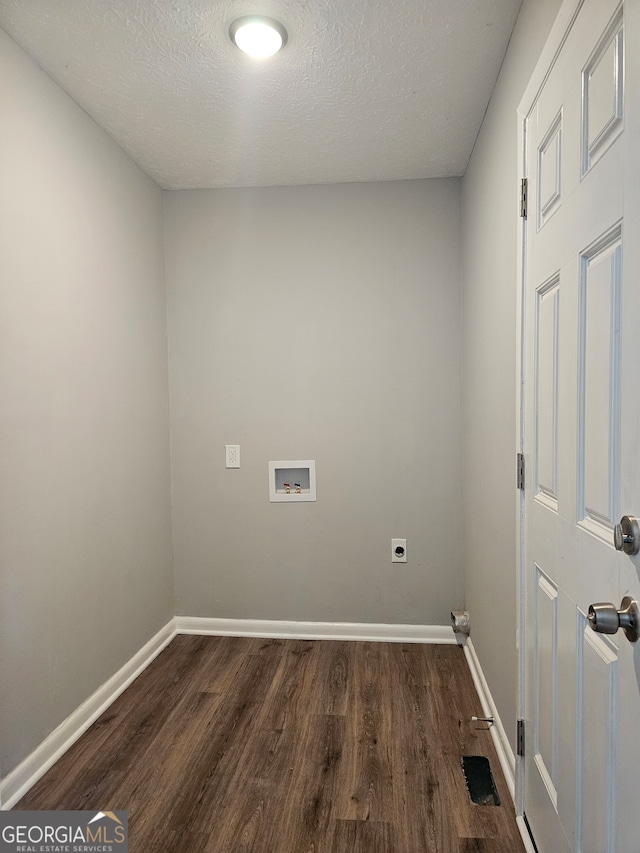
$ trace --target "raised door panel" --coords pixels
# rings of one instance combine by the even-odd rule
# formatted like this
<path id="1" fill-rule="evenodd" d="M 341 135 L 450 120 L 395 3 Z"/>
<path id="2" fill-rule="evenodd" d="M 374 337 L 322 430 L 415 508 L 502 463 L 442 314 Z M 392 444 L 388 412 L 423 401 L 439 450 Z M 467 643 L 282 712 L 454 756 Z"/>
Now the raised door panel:
<path id="1" fill-rule="evenodd" d="M 536 766 L 553 804 L 557 809 L 558 768 L 558 589 L 552 581 L 536 564 L 535 569 L 535 627 L 534 686 L 536 701 L 536 707 L 534 727 L 534 749 Z"/>
<path id="2" fill-rule="evenodd" d="M 615 853 L 616 773 L 617 698 L 618 686 L 618 653 L 616 648 L 606 637 L 594 633 L 588 626 L 584 614 L 578 611 L 578 630 L 579 636 L 576 672 L 579 699 L 576 723 L 577 743 L 577 770 L 581 782 L 576 812 L 576 849 L 582 853 Z"/>
<path id="3" fill-rule="evenodd" d="M 538 150 L 538 166 L 537 170 L 538 180 L 537 190 L 538 208 L 538 227 L 540 229 L 561 204 L 562 194 L 562 111 L 560 110 L 554 118 L 541 143 Z"/>
<path id="4" fill-rule="evenodd" d="M 560 288 L 559 275 L 556 275 L 538 289 L 536 307 L 536 337 L 535 402 L 537 410 L 535 456 L 536 498 L 550 508 L 556 511 L 558 498 L 558 386 L 559 358 L 559 310 Z"/>
<path id="5" fill-rule="evenodd" d="M 610 147 L 622 130 L 624 114 L 624 44 L 623 11 L 621 5 L 583 70 L 582 79 L 583 94 L 582 101 L 582 174 L 586 173 Z"/>
<path id="6" fill-rule="evenodd" d="M 579 464 L 578 501 L 580 525 L 611 543 L 612 528 L 619 515 L 619 467 L 620 407 L 619 403 L 620 341 L 620 293 L 622 262 L 622 232 L 619 223 L 581 254 L 580 268 L 579 415 L 577 440 Z"/>

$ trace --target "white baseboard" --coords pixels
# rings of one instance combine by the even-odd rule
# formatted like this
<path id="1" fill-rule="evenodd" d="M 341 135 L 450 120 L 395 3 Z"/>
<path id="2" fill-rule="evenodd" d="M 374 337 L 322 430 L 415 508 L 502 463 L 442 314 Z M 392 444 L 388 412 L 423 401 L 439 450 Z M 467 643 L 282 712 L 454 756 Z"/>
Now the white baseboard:
<path id="1" fill-rule="evenodd" d="M 174 617 L 134 655 L 128 662 L 81 705 L 62 723 L 19 765 L 4 779 L 0 780 L 0 809 L 9 810 L 78 739 L 169 643 L 177 633 L 187 634 L 295 639 L 323 639 L 392 642 L 456 644 L 457 640 L 450 626 L 360 623 L 337 623 L 185 617 Z M 465 654 L 480 701 L 483 715 L 495 718 L 491 731 L 498 756 L 511 795 L 515 803 L 515 756 L 505 732 L 472 642 L 469 638 L 464 645 Z M 518 825 L 527 853 L 535 853 L 524 819 L 517 815 Z"/>
<path id="2" fill-rule="evenodd" d="M 493 717 L 494 723 L 490 729 L 501 766 L 512 798 L 515 804 L 515 775 L 516 759 L 512 748 L 503 726 L 471 639 L 468 639 L 464 647 L 467 660 L 476 689 L 480 699 L 483 715 Z"/>
<path id="3" fill-rule="evenodd" d="M 491 734 L 512 800 L 517 812 L 517 806 L 515 784 L 516 758 L 502 723 L 472 642 L 469 637 L 464 647 L 467 660 L 475 686 L 479 696 L 484 716 L 492 716 L 494 720 L 494 725 L 490 727 Z M 536 853 L 536 849 L 532 841 L 529 830 L 524 818 L 521 814 L 516 814 L 516 821 L 526 853 Z"/>
<path id="4" fill-rule="evenodd" d="M 361 641 L 456 644 L 456 639 L 450 626 L 360 623 L 337 623 L 185 617 L 175 617 L 140 649 L 125 665 L 87 699 L 65 720 L 19 765 L 0 781 L 0 809 L 9 810 L 79 738 L 170 642 L 177 633 L 186 634 L 294 639 L 325 639 Z"/>
<path id="5" fill-rule="evenodd" d="M 493 724 L 490 729 L 493 741 L 509 792 L 516 808 L 516 758 L 492 696 L 471 638 L 465 643 L 464 651 L 474 684 L 477 691 L 482 709 L 482 715 L 486 717 L 493 717 Z M 529 853 L 537 853 L 529 834 L 529 830 L 522 815 L 516 814 L 516 820 L 525 850 Z"/>
<path id="6" fill-rule="evenodd" d="M 172 619 L 153 637 L 117 672 L 85 701 L 68 717 L 19 765 L 0 781 L 0 806 L 2 810 L 10 809 L 78 739 L 89 727 L 135 679 L 168 644 L 175 635 L 175 619 Z"/>
<path id="7" fill-rule="evenodd" d="M 492 716 L 495 724 L 490 727 L 493 740 L 509 791 L 515 807 L 516 803 L 515 778 L 516 764 L 516 758 L 506 733 L 494 702 L 471 639 L 468 639 L 464 647 L 467 660 L 475 686 L 479 696 L 484 716 Z M 522 838 L 526 853 L 536 853 L 528 828 L 522 815 L 516 814 L 516 822 Z"/>
<path id="8" fill-rule="evenodd" d="M 176 633 L 185 634 L 292 639 L 322 639 L 383 642 L 426 643 L 454 644 L 456 640 L 450 625 L 418 625 L 396 624 L 311 622 L 193 617 L 176 616 Z"/>
<path id="9" fill-rule="evenodd" d="M 526 853 L 538 853 L 533 843 L 523 816 L 521 815 L 517 815 L 516 820 L 523 842 Z"/>

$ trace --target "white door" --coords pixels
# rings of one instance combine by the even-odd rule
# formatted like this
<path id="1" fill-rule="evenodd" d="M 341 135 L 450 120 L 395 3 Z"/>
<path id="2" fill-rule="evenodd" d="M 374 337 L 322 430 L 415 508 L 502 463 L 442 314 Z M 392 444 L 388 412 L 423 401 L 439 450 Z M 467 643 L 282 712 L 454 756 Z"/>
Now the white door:
<path id="1" fill-rule="evenodd" d="M 590 603 L 611 601 L 618 609 L 625 594 L 640 600 L 640 558 L 614 550 L 612 530 L 622 515 L 640 516 L 640 104 L 640 0 L 566 0 L 549 43 L 559 46 L 554 57 L 548 49 L 524 101 L 524 161 L 528 183 L 528 211 L 523 233 L 523 441 L 525 472 L 522 583 L 525 596 L 524 647 L 525 726 L 524 809 L 540 853 L 638 853 L 640 849 L 640 642 L 632 645 L 621 630 L 611 636 L 592 631 L 587 616 Z"/>

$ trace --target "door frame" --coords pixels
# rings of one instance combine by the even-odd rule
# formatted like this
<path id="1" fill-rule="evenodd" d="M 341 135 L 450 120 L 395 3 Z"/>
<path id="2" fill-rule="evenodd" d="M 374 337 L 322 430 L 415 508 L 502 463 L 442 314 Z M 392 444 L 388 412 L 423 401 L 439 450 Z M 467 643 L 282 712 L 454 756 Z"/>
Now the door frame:
<path id="1" fill-rule="evenodd" d="M 518 174 L 513 184 L 520 188 L 521 178 L 529 178 L 527 171 L 527 146 L 526 129 L 527 119 L 534 107 L 549 73 L 585 0 L 565 0 L 562 4 L 528 83 L 517 110 L 517 152 Z M 517 251 L 516 362 L 516 422 L 517 426 L 516 453 L 524 453 L 525 447 L 524 422 L 525 376 L 525 297 L 527 245 L 526 236 L 527 219 L 520 217 L 520 200 L 518 199 Z M 517 545 L 517 578 L 516 582 L 517 618 L 517 634 L 516 639 L 518 668 L 517 685 L 517 719 L 526 720 L 526 640 L 527 634 L 526 611 L 525 520 L 525 489 L 520 489 L 517 494 L 516 505 Z M 516 756 L 515 791 L 516 815 L 524 816 L 524 757 Z M 532 469 L 531 460 L 525 457 L 525 478 Z"/>

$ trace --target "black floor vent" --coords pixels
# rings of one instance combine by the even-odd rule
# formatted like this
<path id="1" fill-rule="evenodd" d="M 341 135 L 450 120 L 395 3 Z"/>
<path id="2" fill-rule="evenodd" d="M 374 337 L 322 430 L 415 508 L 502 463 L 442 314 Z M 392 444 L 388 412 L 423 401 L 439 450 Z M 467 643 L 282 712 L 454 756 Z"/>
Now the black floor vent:
<path id="1" fill-rule="evenodd" d="M 461 761 L 467 787 L 471 799 L 474 804 L 499 806 L 500 802 L 495 785 L 488 758 L 481 756 L 461 756 Z"/>

